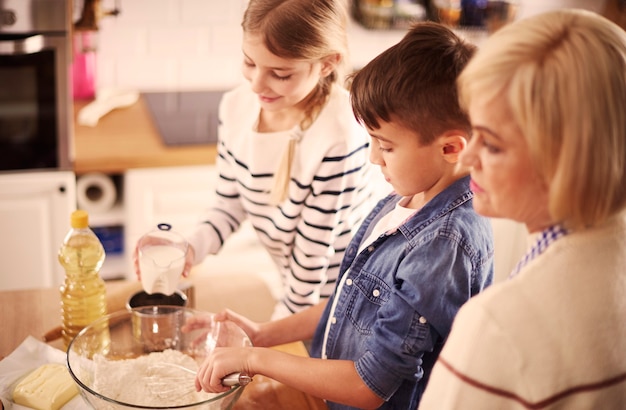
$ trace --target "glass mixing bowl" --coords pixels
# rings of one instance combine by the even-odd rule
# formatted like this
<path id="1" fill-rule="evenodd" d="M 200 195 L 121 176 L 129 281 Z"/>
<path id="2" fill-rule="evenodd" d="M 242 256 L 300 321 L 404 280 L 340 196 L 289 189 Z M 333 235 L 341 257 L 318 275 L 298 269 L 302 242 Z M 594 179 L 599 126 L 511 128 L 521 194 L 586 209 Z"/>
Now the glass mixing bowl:
<path id="1" fill-rule="evenodd" d="M 67 353 L 67 362 L 70 374 L 78 386 L 83 400 L 94 409 L 231 409 L 243 391 L 244 386 L 236 385 L 226 392 L 220 394 L 196 393 L 194 384 L 195 370 L 215 346 L 251 346 L 250 340 L 240 327 L 231 322 L 213 322 L 212 314 L 184 307 L 159 305 L 135 308 L 110 314 L 84 328 L 70 343 Z M 201 323 L 201 327 L 188 331 L 183 331 L 183 325 L 191 320 Z M 163 361 L 178 364 L 194 371 L 188 372 L 174 366 L 162 366 Z"/>

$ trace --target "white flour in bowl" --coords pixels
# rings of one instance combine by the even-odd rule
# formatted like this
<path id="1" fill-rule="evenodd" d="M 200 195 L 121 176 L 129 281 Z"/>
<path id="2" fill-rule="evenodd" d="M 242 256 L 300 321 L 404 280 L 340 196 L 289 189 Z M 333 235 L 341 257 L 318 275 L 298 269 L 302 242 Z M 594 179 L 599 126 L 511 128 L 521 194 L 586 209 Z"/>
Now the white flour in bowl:
<path id="1" fill-rule="evenodd" d="M 172 366 L 162 366 L 161 363 L 171 363 L 183 366 L 195 371 L 197 370 L 197 365 L 193 358 L 179 351 L 173 350 L 166 350 L 152 353 L 132 359 L 118 360 L 108 360 L 100 355 L 94 356 L 93 390 L 108 398 L 128 404 L 159 407 L 187 405 L 210 399 L 217 395 L 204 392 L 195 392 L 194 375 Z"/>

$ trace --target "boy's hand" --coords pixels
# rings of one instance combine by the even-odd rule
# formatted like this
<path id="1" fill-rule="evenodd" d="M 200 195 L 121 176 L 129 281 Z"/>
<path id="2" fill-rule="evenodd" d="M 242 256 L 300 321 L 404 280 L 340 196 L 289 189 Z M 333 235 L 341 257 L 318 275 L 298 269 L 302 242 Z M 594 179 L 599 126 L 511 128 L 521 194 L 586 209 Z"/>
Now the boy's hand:
<path id="1" fill-rule="evenodd" d="M 230 374 L 240 372 L 252 377 L 253 375 L 250 371 L 248 360 L 250 355 L 255 348 L 249 347 L 218 347 L 205 359 L 197 373 L 195 383 L 196 390 L 199 391 L 203 390 L 212 393 L 219 393 L 227 391 L 232 387 L 222 385 L 222 379 Z"/>
<path id="2" fill-rule="evenodd" d="M 241 328 L 248 336 L 251 341 L 253 346 L 261 346 L 260 342 L 259 337 L 261 330 L 261 325 L 241 315 L 236 313 L 229 309 L 223 311 L 218 313 L 214 315 L 214 320 L 218 322 L 221 321 L 231 321 Z"/>

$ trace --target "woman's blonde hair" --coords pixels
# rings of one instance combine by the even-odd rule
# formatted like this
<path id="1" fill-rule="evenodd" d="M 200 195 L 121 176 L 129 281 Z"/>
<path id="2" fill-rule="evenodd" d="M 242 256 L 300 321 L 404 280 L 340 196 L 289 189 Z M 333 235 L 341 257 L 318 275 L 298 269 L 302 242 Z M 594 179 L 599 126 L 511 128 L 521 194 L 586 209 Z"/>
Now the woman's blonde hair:
<path id="1" fill-rule="evenodd" d="M 281 58 L 315 62 L 336 55 L 340 57 L 332 73 L 322 78 L 317 86 L 306 98 L 304 118 L 300 125 L 302 131 L 310 127 L 328 99 L 333 83 L 339 82 L 343 85 L 345 80 L 348 52 L 346 27 L 348 18 L 346 0 L 250 0 L 242 21 L 243 33 L 261 35 L 268 50 Z M 301 136 L 290 138 L 289 145 L 275 175 L 271 201 L 275 204 L 285 199 L 287 195 L 295 147 Z"/>
<path id="2" fill-rule="evenodd" d="M 472 97 L 480 95 L 491 98 L 504 94 L 528 145 L 533 165 L 549 188 L 549 210 L 554 221 L 573 229 L 585 228 L 601 222 L 626 208 L 626 33 L 616 25 L 596 14 L 580 10 L 560 10 L 528 18 L 502 28 L 481 48 L 458 79 L 461 105 L 466 108 L 470 105 Z"/>

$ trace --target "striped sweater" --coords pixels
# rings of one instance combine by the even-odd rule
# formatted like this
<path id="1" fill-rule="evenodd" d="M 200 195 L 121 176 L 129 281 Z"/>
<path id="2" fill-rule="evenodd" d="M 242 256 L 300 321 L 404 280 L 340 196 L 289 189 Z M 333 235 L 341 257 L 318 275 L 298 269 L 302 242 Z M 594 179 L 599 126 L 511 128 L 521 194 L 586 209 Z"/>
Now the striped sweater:
<path id="1" fill-rule="evenodd" d="M 306 131 L 297 145 L 292 167 L 288 198 L 276 206 L 270 205 L 270 191 L 278 164 L 293 132 L 258 133 L 254 131 L 260 108 L 257 97 L 246 83 L 225 94 L 219 108 L 220 124 L 219 128 L 217 168 L 219 173 L 216 202 L 209 207 L 195 232 L 189 239 L 196 253 L 195 263 L 200 263 L 207 254 L 216 254 L 227 239 L 248 217 L 260 241 L 271 256 L 280 273 L 284 287 L 284 298 L 279 316 L 300 310 L 329 296 L 334 288 L 340 263 L 349 240 L 363 218 L 374 205 L 371 180 L 380 172 L 369 164 L 369 138 L 365 130 L 356 122 L 350 108 L 348 91 L 339 87 L 334 87 L 328 102 L 314 123 Z M 376 195 L 382 197 L 385 192 Z"/>

